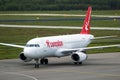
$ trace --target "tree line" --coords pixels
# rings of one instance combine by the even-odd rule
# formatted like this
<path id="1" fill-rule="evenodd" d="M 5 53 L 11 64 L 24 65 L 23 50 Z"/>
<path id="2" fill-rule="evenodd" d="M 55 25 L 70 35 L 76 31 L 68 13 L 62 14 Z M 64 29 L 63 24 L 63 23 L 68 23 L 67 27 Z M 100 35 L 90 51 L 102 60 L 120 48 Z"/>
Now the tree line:
<path id="1" fill-rule="evenodd" d="M 94 10 L 120 10 L 120 0 L 0 0 L 0 11 L 47 11 L 45 10 L 50 11 L 65 10 L 84 10 L 90 5 L 92 6 Z"/>

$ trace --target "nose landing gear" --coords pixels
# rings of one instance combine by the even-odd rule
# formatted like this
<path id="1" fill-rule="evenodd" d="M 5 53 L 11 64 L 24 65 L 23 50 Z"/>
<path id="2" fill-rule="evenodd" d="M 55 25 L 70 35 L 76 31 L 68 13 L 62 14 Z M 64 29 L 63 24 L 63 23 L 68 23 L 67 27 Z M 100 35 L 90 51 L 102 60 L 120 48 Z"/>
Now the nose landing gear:
<path id="1" fill-rule="evenodd" d="M 41 64 L 48 64 L 48 59 L 46 59 L 42 58 L 40 61 Z M 35 64 L 35 68 L 39 68 L 39 59 L 35 59 L 36 63 Z"/>
<path id="2" fill-rule="evenodd" d="M 36 63 L 35 64 L 35 68 L 39 68 L 39 59 L 35 59 Z"/>

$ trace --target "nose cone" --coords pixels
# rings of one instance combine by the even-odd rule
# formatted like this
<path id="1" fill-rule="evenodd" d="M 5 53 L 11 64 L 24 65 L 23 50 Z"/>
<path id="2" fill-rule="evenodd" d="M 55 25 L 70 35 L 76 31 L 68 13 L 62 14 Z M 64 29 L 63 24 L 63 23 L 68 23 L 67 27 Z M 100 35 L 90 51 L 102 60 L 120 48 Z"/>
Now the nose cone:
<path id="1" fill-rule="evenodd" d="M 24 50 L 24 54 L 26 57 L 33 58 L 39 58 L 39 54 L 38 56 L 35 48 L 31 48 L 25 47 Z"/>
<path id="2" fill-rule="evenodd" d="M 27 57 L 32 58 L 36 59 L 34 58 L 39 58 L 40 57 L 41 45 L 40 46 L 41 43 L 40 38 L 36 38 L 29 40 L 27 43 L 25 48 L 24 49 L 24 55 Z"/>

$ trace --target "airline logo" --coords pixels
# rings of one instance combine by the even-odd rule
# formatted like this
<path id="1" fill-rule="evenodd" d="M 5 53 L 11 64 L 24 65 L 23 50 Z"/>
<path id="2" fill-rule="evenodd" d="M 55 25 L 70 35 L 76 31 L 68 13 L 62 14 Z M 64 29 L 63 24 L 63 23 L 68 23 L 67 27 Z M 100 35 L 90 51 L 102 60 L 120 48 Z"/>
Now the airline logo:
<path id="1" fill-rule="evenodd" d="M 88 31 L 89 30 L 88 27 L 90 23 L 90 18 L 91 12 L 90 10 L 88 17 L 86 19 L 85 26 L 85 30 Z"/>
<path id="2" fill-rule="evenodd" d="M 88 31 L 88 22 L 86 22 L 85 25 L 85 30 Z"/>
<path id="3" fill-rule="evenodd" d="M 58 40 L 56 41 L 52 41 L 54 42 L 47 40 L 46 39 L 46 43 L 48 47 L 59 47 L 63 46 L 63 42 Z"/>

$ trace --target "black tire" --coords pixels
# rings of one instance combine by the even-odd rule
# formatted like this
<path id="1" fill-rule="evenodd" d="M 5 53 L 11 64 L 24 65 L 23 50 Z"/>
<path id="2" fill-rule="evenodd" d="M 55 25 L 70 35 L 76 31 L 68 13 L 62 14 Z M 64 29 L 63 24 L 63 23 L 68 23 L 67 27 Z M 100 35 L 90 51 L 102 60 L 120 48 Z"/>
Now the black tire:
<path id="1" fill-rule="evenodd" d="M 40 62 L 42 64 L 44 64 L 44 59 L 41 59 Z"/>
<path id="2" fill-rule="evenodd" d="M 44 59 L 44 63 L 47 64 L 48 64 L 48 59 Z"/>
<path id="3" fill-rule="evenodd" d="M 40 62 L 42 64 L 48 64 L 48 59 L 41 59 Z"/>
<path id="4" fill-rule="evenodd" d="M 81 66 L 82 62 L 74 62 L 74 64 L 80 64 Z"/>
<path id="5" fill-rule="evenodd" d="M 37 68 L 36 65 L 35 63 L 35 68 Z"/>
<path id="6" fill-rule="evenodd" d="M 74 62 L 74 64 L 77 64 L 77 62 Z"/>
<path id="7" fill-rule="evenodd" d="M 80 65 L 82 65 L 82 62 L 79 62 Z"/>
<path id="8" fill-rule="evenodd" d="M 39 68 L 39 64 L 35 64 L 35 68 Z"/>

